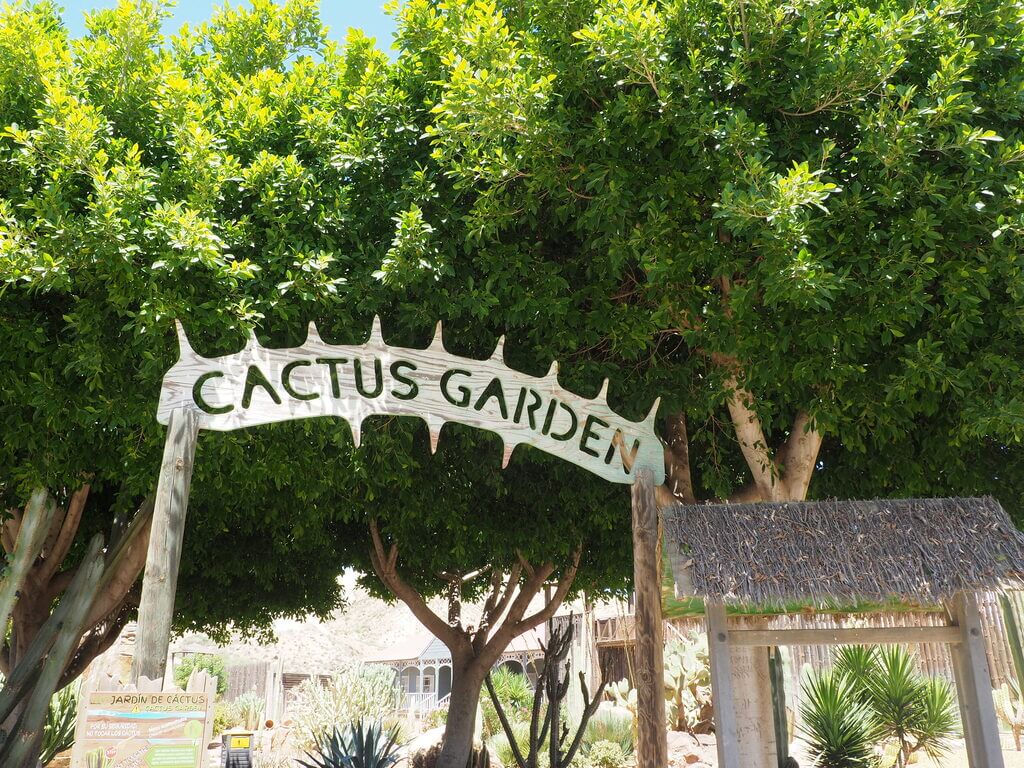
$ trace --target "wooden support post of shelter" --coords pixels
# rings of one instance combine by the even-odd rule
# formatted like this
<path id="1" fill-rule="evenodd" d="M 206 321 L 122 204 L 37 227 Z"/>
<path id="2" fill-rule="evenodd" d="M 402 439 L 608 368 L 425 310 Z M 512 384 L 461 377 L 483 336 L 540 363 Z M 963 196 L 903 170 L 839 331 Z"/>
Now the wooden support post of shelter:
<path id="1" fill-rule="evenodd" d="M 951 651 L 970 768 L 994 767 L 1002 768 L 1003 762 L 998 726 L 992 695 L 992 687 L 976 594 L 972 592 L 959 592 L 954 597 L 949 607 L 951 617 L 955 623 L 958 635 L 957 643 L 951 647 Z"/>
<path id="2" fill-rule="evenodd" d="M 735 699 L 732 681 L 731 656 L 731 646 L 725 606 L 720 602 L 708 602 L 706 606 L 706 617 L 710 663 L 710 675 L 713 694 L 713 702 L 717 752 L 719 768 L 741 768 L 736 718 Z"/>
<path id="3" fill-rule="evenodd" d="M 646 469 L 638 469 L 632 489 L 632 525 L 634 565 L 636 648 L 637 730 L 637 752 L 638 764 L 650 768 L 667 768 L 667 742 L 664 685 L 663 629 L 661 603 L 660 530 L 652 473 Z"/>
<path id="4" fill-rule="evenodd" d="M 137 639 L 131 672 L 132 681 L 137 682 L 142 677 L 163 680 L 171 629 L 190 485 L 199 424 L 197 413 L 189 408 L 173 411 L 170 417 L 156 495 L 139 612 Z"/>
<path id="5" fill-rule="evenodd" d="M 671 557 L 676 584 L 685 584 L 706 603 L 720 768 L 745 768 L 765 757 L 750 741 L 760 739 L 767 749 L 769 736 L 757 726 L 749 706 L 739 706 L 748 693 L 737 689 L 735 671 L 747 650 L 772 646 L 942 642 L 950 645 L 971 768 L 1004 768 L 984 641 L 975 594 L 979 591 L 1024 587 L 1024 537 L 993 498 L 764 503 L 675 507 L 663 511 L 667 543 L 685 553 L 685 557 Z M 894 599 L 919 603 L 948 603 L 951 623 L 944 627 L 845 627 L 799 630 L 771 627 L 769 618 L 754 623 L 726 615 L 725 601 L 751 607 L 801 604 L 808 607 L 865 600 L 887 605 Z M 751 561 L 750 552 L 758 552 L 756 563 Z"/>

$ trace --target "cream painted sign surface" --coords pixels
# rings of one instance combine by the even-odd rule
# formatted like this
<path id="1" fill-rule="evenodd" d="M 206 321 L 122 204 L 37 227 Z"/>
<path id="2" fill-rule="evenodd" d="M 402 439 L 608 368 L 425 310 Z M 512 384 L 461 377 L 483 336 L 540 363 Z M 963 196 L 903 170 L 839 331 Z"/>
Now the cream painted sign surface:
<path id="1" fill-rule="evenodd" d="M 206 693 L 183 693 L 91 692 L 79 706 L 79 720 L 72 762 L 73 768 L 202 768 L 205 759 L 207 722 L 212 721 L 210 696 Z"/>
<path id="2" fill-rule="evenodd" d="M 376 317 L 367 343 L 360 345 L 332 345 L 325 343 L 311 323 L 306 341 L 299 347 L 283 349 L 264 348 L 252 337 L 242 352 L 215 358 L 203 358 L 193 351 L 179 323 L 180 360 L 164 376 L 157 419 L 167 425 L 172 410 L 191 409 L 198 411 L 200 428 L 223 431 L 288 420 L 325 416 L 341 417 L 349 423 L 358 446 L 363 419 L 375 415 L 415 416 L 425 420 L 435 449 L 442 424 L 453 422 L 496 432 L 504 441 L 503 467 L 516 446 L 525 443 L 584 468 L 612 482 L 632 484 L 637 467 L 652 469 L 656 485 L 664 481 L 663 448 L 654 430 L 657 401 L 644 422 L 632 422 L 613 412 L 606 403 L 607 379 L 596 399 L 585 399 L 559 386 L 556 362 L 544 377 L 532 377 L 505 366 L 501 340 L 489 360 L 476 360 L 453 356 L 444 349 L 439 325 L 432 344 L 424 350 L 392 347 L 383 342 L 379 321 Z"/>

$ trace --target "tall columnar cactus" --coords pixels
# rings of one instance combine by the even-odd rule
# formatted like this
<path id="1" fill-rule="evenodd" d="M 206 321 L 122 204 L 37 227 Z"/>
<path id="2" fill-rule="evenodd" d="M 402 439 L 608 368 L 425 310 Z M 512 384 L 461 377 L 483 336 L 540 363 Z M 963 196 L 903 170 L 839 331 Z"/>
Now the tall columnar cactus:
<path id="1" fill-rule="evenodd" d="M 32 768 L 36 763 L 49 702 L 79 641 L 88 612 L 100 587 L 104 573 L 103 538 L 97 535 L 91 542 L 73 580 L 49 618 L 10 674 L 0 692 L 0 723 L 5 724 L 0 734 L 0 764 L 6 768 Z M 0 615 L 5 629 L 25 575 L 42 550 L 46 533 L 50 530 L 56 508 L 45 492 L 36 492 L 28 505 L 18 533 L 17 542 L 0 585 Z"/>
<path id="2" fill-rule="evenodd" d="M 1010 729 L 1013 735 L 1017 751 L 1021 751 L 1024 732 L 1024 651 L 1019 624 L 1014 606 L 1009 596 L 1004 594 L 999 597 L 1007 639 L 1014 665 L 1016 680 L 1011 679 L 994 692 L 997 715 Z"/>
<path id="3" fill-rule="evenodd" d="M 537 768 L 546 742 L 548 751 L 550 768 L 568 768 L 580 747 L 587 723 L 597 709 L 606 684 L 601 683 L 594 697 L 590 698 L 583 671 L 579 674 L 582 696 L 586 706 L 574 737 L 569 741 L 569 728 L 561 721 L 561 705 L 568 692 L 570 675 L 568 669 L 563 673 L 571 644 L 573 629 L 571 620 L 565 630 L 553 627 L 544 654 L 544 671 L 538 680 L 531 712 L 529 735 L 529 751 L 524 757 L 515 738 L 515 734 L 495 690 L 489 674 L 484 680 L 511 749 L 518 768 Z M 547 701 L 546 711 L 544 705 L 545 697 Z"/>
<path id="4" fill-rule="evenodd" d="M 14 550 L 9 557 L 6 568 L 0 580 L 0 628 L 6 629 L 18 594 L 32 565 L 40 554 L 57 509 L 56 505 L 44 490 L 35 492 L 30 500 L 21 524 Z"/>

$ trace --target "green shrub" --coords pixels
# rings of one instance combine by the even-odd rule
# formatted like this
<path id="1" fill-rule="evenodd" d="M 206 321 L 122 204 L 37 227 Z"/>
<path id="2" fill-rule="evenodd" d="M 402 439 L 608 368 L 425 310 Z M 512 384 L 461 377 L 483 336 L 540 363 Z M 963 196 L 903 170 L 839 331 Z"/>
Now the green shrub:
<path id="1" fill-rule="evenodd" d="M 505 667 L 500 667 L 491 672 L 491 681 L 497 697 L 510 721 L 528 719 L 533 700 L 533 690 L 527 677 L 523 674 L 512 671 Z M 488 738 L 502 734 L 502 728 L 493 702 L 486 692 L 481 699 L 481 706 L 483 721 L 484 736 Z"/>
<path id="2" fill-rule="evenodd" d="M 495 757 L 506 767 L 517 765 L 511 745 L 503 729 L 499 725 L 497 734 L 489 739 L 488 744 Z M 510 725 L 521 754 L 525 757 L 529 750 L 529 723 L 521 720 L 510 720 Z"/>
<path id="3" fill-rule="evenodd" d="M 935 759 L 942 758 L 958 729 L 957 705 L 952 687 L 945 680 L 928 678 L 918 672 L 916 654 L 902 646 L 865 647 L 847 646 L 833 652 L 833 671 L 808 678 L 804 686 L 801 730 L 806 734 L 822 768 L 855 768 L 878 765 L 888 768 L 910 764 L 916 752 L 922 751 Z"/>
<path id="4" fill-rule="evenodd" d="M 389 668 L 378 665 L 366 665 L 354 663 L 343 666 L 325 685 L 317 679 L 306 680 L 294 691 L 291 709 L 298 746 L 303 749 L 313 749 L 318 737 L 331 732 L 337 724 L 358 722 L 364 720 L 385 721 L 396 712 L 399 702 L 399 692 L 395 682 L 395 672 Z"/>
<path id="5" fill-rule="evenodd" d="M 583 750 L 586 754 L 593 745 L 603 741 L 617 743 L 625 757 L 632 755 L 634 748 L 634 738 L 632 717 L 628 712 L 604 709 L 598 712 L 588 721 L 583 740 Z"/>
<path id="6" fill-rule="evenodd" d="M 439 727 L 445 725 L 447 721 L 447 709 L 443 708 L 440 708 L 429 711 L 423 718 L 423 724 L 426 729 L 430 729 Z"/>
<path id="7" fill-rule="evenodd" d="M 218 702 L 215 706 L 214 714 L 213 731 L 214 736 L 218 736 L 226 731 L 241 725 L 241 718 L 238 709 L 233 702 Z"/>
<path id="8" fill-rule="evenodd" d="M 834 666 L 838 673 L 847 676 L 854 684 L 854 696 L 871 710 L 880 734 L 877 740 L 896 756 L 884 763 L 906 765 L 916 752 L 922 751 L 937 760 L 948 752 L 949 745 L 959 728 L 956 698 L 951 686 L 944 680 L 927 678 L 918 671 L 916 654 L 904 646 L 884 646 L 880 647 L 848 646 L 833 652 Z"/>
<path id="9" fill-rule="evenodd" d="M 174 670 L 173 676 L 176 685 L 180 688 L 185 688 L 194 669 L 203 670 L 217 678 L 217 696 L 223 695 L 227 691 L 228 677 L 223 658 L 217 655 L 197 653 L 185 656 L 181 662 Z"/>
<path id="10" fill-rule="evenodd" d="M 623 768 L 626 764 L 626 757 L 620 744 L 616 742 L 602 740 L 592 744 L 586 756 L 586 768 Z"/>

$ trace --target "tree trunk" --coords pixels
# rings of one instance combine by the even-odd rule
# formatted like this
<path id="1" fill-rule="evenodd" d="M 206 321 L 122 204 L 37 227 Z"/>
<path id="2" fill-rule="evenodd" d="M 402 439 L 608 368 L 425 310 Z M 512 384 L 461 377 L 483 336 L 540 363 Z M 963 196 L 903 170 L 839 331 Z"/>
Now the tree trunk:
<path id="1" fill-rule="evenodd" d="M 483 680 L 488 670 L 487 666 L 479 659 L 473 656 L 459 658 L 453 653 L 453 677 L 446 724 L 444 742 L 435 768 L 466 768 L 471 756 L 476 725 L 477 712 Z"/>

